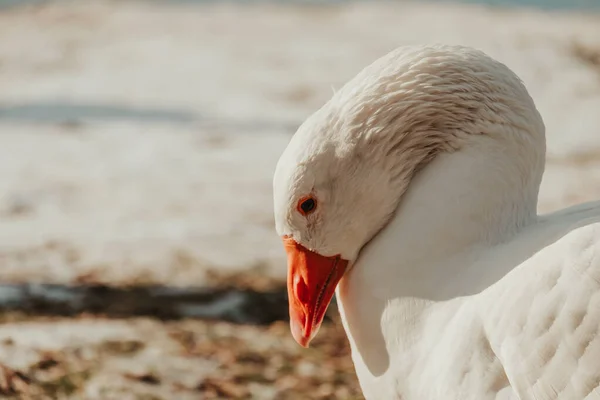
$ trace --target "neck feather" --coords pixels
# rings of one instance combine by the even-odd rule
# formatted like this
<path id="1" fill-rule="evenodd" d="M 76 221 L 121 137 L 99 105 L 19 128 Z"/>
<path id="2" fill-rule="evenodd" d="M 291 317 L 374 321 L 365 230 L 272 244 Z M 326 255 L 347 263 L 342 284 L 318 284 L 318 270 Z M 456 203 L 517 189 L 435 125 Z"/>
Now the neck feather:
<path id="1" fill-rule="evenodd" d="M 461 276 L 462 270 L 471 266 L 451 262 L 467 253 L 506 241 L 522 228 L 536 220 L 537 198 L 543 167 L 538 161 L 539 157 L 526 157 L 524 163 L 517 162 L 521 157 L 491 138 L 482 135 L 472 137 L 468 144 L 457 152 L 440 154 L 422 170 L 415 174 L 398 204 L 397 210 L 387 225 L 361 252 L 352 273 L 361 276 L 361 282 L 372 283 L 380 290 L 387 285 L 394 295 L 435 300 L 440 300 L 468 294 L 460 281 L 452 278 Z M 482 282 L 475 287 L 490 284 L 494 282 Z M 469 282 L 469 287 L 473 288 L 473 282 Z"/>
<path id="2" fill-rule="evenodd" d="M 370 376 L 384 373 L 389 363 L 388 349 L 398 347 L 398 335 L 403 336 L 402 343 L 408 347 L 409 338 L 418 334 L 411 330 L 432 302 L 448 300 L 479 292 L 504 275 L 514 266 L 510 263 L 503 264 L 507 270 L 485 272 L 485 265 L 478 265 L 478 260 L 490 247 L 508 240 L 521 229 L 536 221 L 537 196 L 544 163 L 534 154 L 530 157 L 520 157 L 516 153 L 523 148 L 507 146 L 483 134 L 470 139 L 467 145 L 455 152 L 440 154 L 413 177 L 398 205 L 396 212 L 389 222 L 362 250 L 355 264 L 340 283 L 337 294 L 343 322 L 353 349 L 353 356 L 363 358 L 357 365 L 369 369 Z M 384 328 L 391 317 L 396 328 L 391 334 Z M 387 315 L 392 304 L 395 315 Z"/>

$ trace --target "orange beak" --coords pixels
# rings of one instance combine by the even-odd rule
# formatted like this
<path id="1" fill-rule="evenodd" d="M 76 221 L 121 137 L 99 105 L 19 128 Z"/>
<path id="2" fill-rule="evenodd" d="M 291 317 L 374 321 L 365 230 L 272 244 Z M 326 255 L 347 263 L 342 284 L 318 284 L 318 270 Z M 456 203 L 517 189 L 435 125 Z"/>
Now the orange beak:
<path id="1" fill-rule="evenodd" d="M 291 238 L 283 238 L 284 245 L 288 260 L 288 277 L 287 282 L 289 302 L 290 326 L 293 337 L 302 347 L 308 347 L 309 343 L 317 333 L 322 322 L 327 308 L 335 292 L 335 288 L 342 277 L 348 265 L 348 261 L 343 259 L 339 256 L 326 257 L 311 251 L 296 242 Z"/>

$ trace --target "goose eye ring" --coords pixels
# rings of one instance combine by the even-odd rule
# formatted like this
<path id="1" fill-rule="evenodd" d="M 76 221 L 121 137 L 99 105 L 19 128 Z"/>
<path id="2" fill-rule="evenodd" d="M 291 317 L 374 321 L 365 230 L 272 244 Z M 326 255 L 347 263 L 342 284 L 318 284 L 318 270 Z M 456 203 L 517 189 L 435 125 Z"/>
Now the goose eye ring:
<path id="1" fill-rule="evenodd" d="M 301 198 L 298 202 L 297 208 L 300 213 L 305 216 L 310 214 L 315 211 L 317 206 L 317 202 L 315 198 L 312 196 L 308 196 Z"/>

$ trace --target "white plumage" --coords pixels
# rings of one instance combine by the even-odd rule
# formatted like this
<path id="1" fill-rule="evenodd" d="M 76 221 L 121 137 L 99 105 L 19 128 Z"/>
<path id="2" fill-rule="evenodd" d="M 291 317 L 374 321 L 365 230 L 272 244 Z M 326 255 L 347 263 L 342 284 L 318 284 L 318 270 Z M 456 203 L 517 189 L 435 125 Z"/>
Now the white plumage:
<path id="1" fill-rule="evenodd" d="M 544 216 L 537 216 L 537 197 L 544 168 L 545 134 L 543 122 L 523 84 L 509 68 L 474 49 L 456 46 L 419 46 L 399 49 L 370 64 L 302 125 L 282 155 L 273 179 L 277 232 L 286 239 L 290 270 L 288 282 L 293 336 L 305 346 L 316 333 L 322 319 L 321 310 L 337 284 L 338 303 L 361 386 L 367 399 L 435 400 L 535 399 L 600 400 L 600 203 L 589 203 Z M 315 201 L 316 207 L 306 212 L 300 206 L 307 197 Z"/>

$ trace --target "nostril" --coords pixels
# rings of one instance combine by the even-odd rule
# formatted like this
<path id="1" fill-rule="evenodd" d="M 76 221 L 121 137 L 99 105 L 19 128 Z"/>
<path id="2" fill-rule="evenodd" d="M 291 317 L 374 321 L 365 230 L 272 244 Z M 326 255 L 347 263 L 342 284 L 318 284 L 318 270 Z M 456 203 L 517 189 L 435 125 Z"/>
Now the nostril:
<path id="1" fill-rule="evenodd" d="M 308 298 L 309 293 L 307 285 L 304 282 L 301 277 L 297 277 L 297 278 L 294 283 L 294 289 L 296 296 L 296 297 L 302 304 L 306 304 L 307 303 L 309 299 Z"/>

